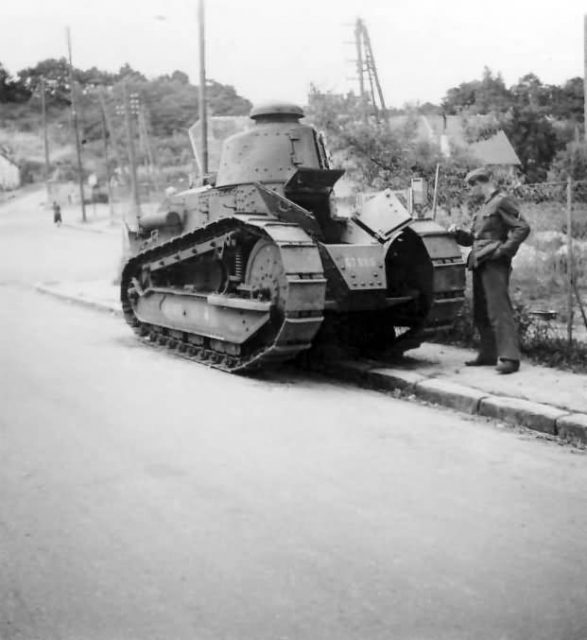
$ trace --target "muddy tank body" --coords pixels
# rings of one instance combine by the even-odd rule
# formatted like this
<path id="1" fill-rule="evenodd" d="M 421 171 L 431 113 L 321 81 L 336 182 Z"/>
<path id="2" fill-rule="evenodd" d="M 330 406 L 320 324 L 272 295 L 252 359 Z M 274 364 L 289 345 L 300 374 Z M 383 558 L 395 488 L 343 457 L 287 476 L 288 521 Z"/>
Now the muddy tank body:
<path id="1" fill-rule="evenodd" d="M 255 123 L 250 129 L 227 138 L 223 146 L 217 174 L 204 185 L 168 196 L 156 213 L 140 217 L 136 230 L 129 231 L 130 255 L 121 273 L 121 302 L 126 321 L 141 338 L 177 350 L 196 360 L 227 371 L 244 371 L 292 359 L 319 343 L 333 342 L 345 348 L 381 352 L 394 348 L 401 351 L 418 346 L 427 335 L 452 324 L 464 300 L 465 269 L 460 250 L 450 235 L 431 220 L 413 220 L 394 191 L 387 190 L 358 197 L 349 214 L 340 215 L 333 197 L 333 187 L 345 171 L 331 168 L 323 137 L 311 126 L 300 122 L 304 112 L 297 105 L 281 103 L 255 107 L 250 116 Z"/>

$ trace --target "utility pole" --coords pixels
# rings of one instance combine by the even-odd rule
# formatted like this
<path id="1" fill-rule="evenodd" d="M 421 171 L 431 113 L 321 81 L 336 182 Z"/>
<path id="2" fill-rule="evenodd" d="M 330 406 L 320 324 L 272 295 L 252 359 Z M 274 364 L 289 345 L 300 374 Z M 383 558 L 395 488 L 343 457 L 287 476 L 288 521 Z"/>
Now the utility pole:
<path id="1" fill-rule="evenodd" d="M 41 77 L 41 95 L 42 117 L 43 138 L 44 144 L 44 155 L 45 169 L 44 168 L 47 198 L 48 203 L 51 199 L 51 195 L 49 179 L 50 177 L 50 170 L 49 147 L 47 125 L 46 102 L 46 92 L 45 79 Z"/>
<path id="2" fill-rule="evenodd" d="M 139 138 L 142 139 L 142 144 L 147 161 L 147 166 L 151 184 L 155 191 L 159 191 L 160 187 L 156 171 L 157 169 L 151 146 L 148 125 L 144 107 L 140 105 L 138 114 L 139 134 Z"/>
<path id="3" fill-rule="evenodd" d="M 385 115 L 386 109 L 385 101 L 384 99 L 382 89 L 380 84 L 374 56 L 367 28 L 363 24 L 363 37 L 365 46 L 366 54 L 367 69 L 369 73 L 369 78 L 371 86 L 372 95 L 374 104 L 375 104 L 375 97 L 373 89 L 373 85 L 375 85 L 381 108 Z"/>
<path id="4" fill-rule="evenodd" d="M 572 179 L 570 174 L 567 179 L 566 197 L 567 231 L 567 316 L 567 335 L 568 347 L 572 348 L 573 328 L 573 291 L 574 267 L 572 233 Z"/>
<path id="5" fill-rule="evenodd" d="M 355 27 L 355 41 L 357 53 L 357 70 L 359 82 L 359 95 L 361 102 L 361 109 L 364 122 L 367 122 L 367 107 L 365 95 L 364 74 L 364 69 L 363 52 L 361 42 L 361 20 L 358 18 Z"/>
<path id="6" fill-rule="evenodd" d="M 75 138 L 77 159 L 79 179 L 80 196 L 82 212 L 82 222 L 87 222 L 84 198 L 83 175 L 80 140 L 78 126 L 78 122 L 75 95 L 74 80 L 72 58 L 72 51 L 70 30 L 68 26 L 66 30 L 69 62 L 70 93 L 72 120 Z"/>
<path id="7" fill-rule="evenodd" d="M 98 92 L 101 110 L 103 144 L 104 154 L 105 172 L 109 205 L 110 219 L 111 225 L 114 220 L 114 212 L 113 197 L 109 164 L 109 156 L 108 139 L 109 135 L 106 112 L 105 100 L 104 99 L 103 90 L 100 86 Z"/>
<path id="8" fill-rule="evenodd" d="M 359 79 L 359 88 L 363 111 L 363 120 L 367 120 L 369 102 L 372 106 L 377 120 L 381 114 L 384 118 L 387 111 L 383 94 L 378 75 L 373 52 L 371 45 L 367 27 L 361 19 L 357 19 L 355 27 L 355 41 L 357 52 L 357 67 Z M 369 86 L 369 94 L 366 89 L 365 76 L 366 73 Z"/>
<path id="9" fill-rule="evenodd" d="M 584 136 L 586 142 L 587 140 L 587 13 L 584 16 Z"/>
<path id="10" fill-rule="evenodd" d="M 204 0 L 199 0 L 198 20 L 199 22 L 199 116 L 201 132 L 202 158 L 202 171 L 205 176 L 208 172 L 208 145 L 207 122 L 206 93 L 205 43 L 205 13 Z"/>
<path id="11" fill-rule="evenodd" d="M 134 132 L 132 124 L 130 101 L 128 91 L 127 80 L 123 79 L 123 95 L 125 122 L 127 135 L 130 169 L 132 204 L 132 211 L 137 223 L 140 217 L 140 204 L 138 186 L 135 149 L 134 144 Z"/>
<path id="12" fill-rule="evenodd" d="M 106 103 L 103 90 L 100 94 L 102 110 L 104 116 L 109 137 L 112 143 L 111 146 L 113 150 L 119 170 L 119 177 L 122 183 L 126 184 L 125 177 L 123 171 L 124 163 L 117 143 L 117 139 Z M 118 106 L 117 109 L 117 114 L 118 113 Z"/>

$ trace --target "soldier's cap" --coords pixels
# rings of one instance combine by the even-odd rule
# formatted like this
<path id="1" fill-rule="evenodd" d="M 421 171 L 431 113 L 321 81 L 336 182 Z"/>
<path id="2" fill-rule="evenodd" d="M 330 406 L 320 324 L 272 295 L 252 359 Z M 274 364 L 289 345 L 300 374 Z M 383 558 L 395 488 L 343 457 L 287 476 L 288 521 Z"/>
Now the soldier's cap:
<path id="1" fill-rule="evenodd" d="M 482 167 L 473 170 L 468 173 L 465 178 L 465 184 L 472 185 L 478 181 L 483 182 L 488 182 L 491 178 L 491 174 L 488 169 Z"/>

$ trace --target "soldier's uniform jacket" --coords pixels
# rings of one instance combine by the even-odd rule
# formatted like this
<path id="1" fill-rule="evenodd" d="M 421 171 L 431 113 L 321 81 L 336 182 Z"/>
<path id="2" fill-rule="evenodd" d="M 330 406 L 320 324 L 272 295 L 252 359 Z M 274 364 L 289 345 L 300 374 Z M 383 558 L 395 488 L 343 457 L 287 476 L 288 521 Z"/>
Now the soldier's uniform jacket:
<path id="1" fill-rule="evenodd" d="M 457 230 L 455 238 L 458 243 L 464 246 L 473 246 L 467 261 L 467 267 L 473 270 L 487 260 L 502 259 L 510 261 L 516 253 L 520 245 L 526 238 L 530 231 L 529 225 L 521 215 L 519 210 L 512 198 L 496 190 L 474 216 L 470 230 Z"/>

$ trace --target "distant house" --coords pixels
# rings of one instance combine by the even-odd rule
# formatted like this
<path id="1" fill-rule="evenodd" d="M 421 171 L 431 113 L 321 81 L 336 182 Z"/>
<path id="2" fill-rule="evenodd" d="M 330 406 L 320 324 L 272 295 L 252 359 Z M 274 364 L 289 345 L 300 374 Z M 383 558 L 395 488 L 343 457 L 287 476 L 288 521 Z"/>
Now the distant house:
<path id="1" fill-rule="evenodd" d="M 513 173 L 521 164 L 520 160 L 504 131 L 500 129 L 493 135 L 486 139 L 471 143 L 466 140 L 464 121 L 459 115 L 420 115 L 416 124 L 418 137 L 438 144 L 444 157 L 449 157 L 456 147 L 466 151 L 478 160 L 479 165 L 496 167 L 507 173 Z M 390 125 L 399 127 L 404 126 L 408 121 L 408 116 L 391 116 Z"/>
<path id="2" fill-rule="evenodd" d="M 0 190 L 10 190 L 18 188 L 20 185 L 20 171 L 18 166 L 10 157 L 8 151 L 4 148 L 0 148 Z"/>
<path id="3" fill-rule="evenodd" d="M 521 162 L 506 134 L 501 129 L 488 138 L 474 142 L 467 142 L 463 119 L 456 115 L 429 115 L 421 117 L 424 127 L 427 132 L 429 139 L 436 141 L 440 146 L 442 153 L 449 158 L 452 148 L 460 148 L 467 151 L 478 160 L 480 165 L 496 167 L 507 172 L 514 172 L 516 168 L 521 167 Z"/>

